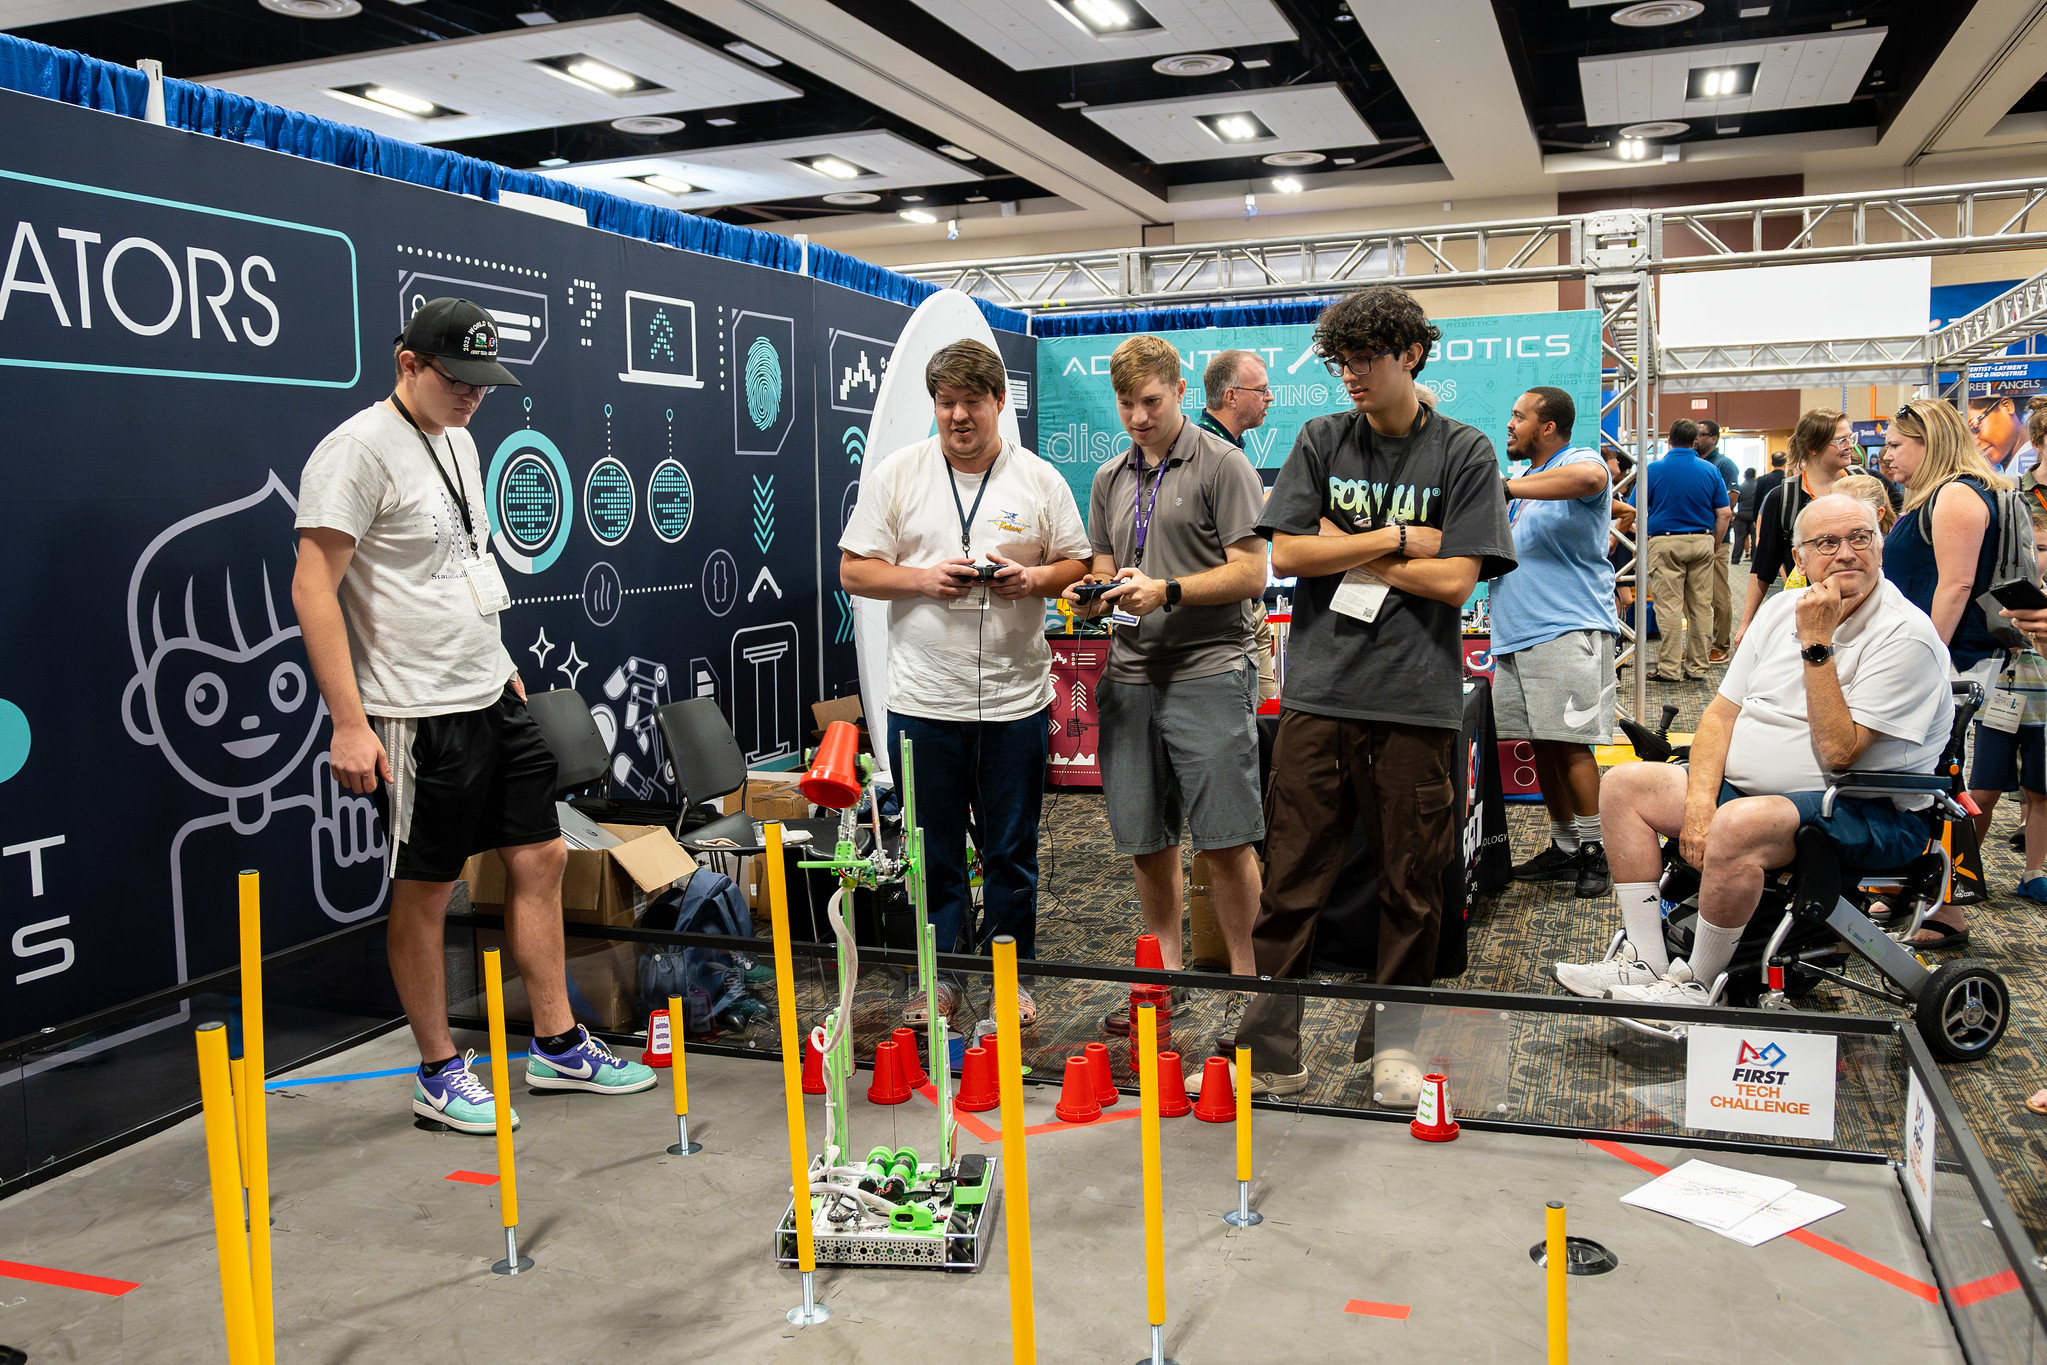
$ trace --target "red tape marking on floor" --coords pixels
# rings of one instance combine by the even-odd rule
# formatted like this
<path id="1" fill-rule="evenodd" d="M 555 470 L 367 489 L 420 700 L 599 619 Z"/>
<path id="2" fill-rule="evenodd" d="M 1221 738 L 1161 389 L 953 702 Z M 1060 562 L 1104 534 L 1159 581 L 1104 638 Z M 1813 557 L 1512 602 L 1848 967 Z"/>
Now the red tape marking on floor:
<path id="1" fill-rule="evenodd" d="M 1058 1120 L 1026 1127 L 1024 1131 L 1026 1137 L 1057 1131 L 1097 1127 L 1105 1123 L 1140 1117 L 1142 1111 L 1134 1108 L 1104 1111 L 1099 1119 L 1083 1123 L 1076 1123 Z"/>
<path id="2" fill-rule="evenodd" d="M 1409 1306 L 1354 1299 L 1346 1304 L 1344 1311 L 1349 1314 L 1379 1317 L 1397 1320 L 1406 1320 L 1410 1315 L 1411 1310 Z"/>
<path id="3" fill-rule="evenodd" d="M 446 1180 L 477 1185 L 493 1185 L 499 1182 L 500 1176 L 493 1174 L 458 1170 L 445 1177 Z"/>
<path id="4" fill-rule="evenodd" d="M 1099 1120 L 1086 1123 L 1075 1123 L 1059 1120 L 1028 1126 L 1023 1130 L 1026 1137 L 1061 1131 L 1094 1127 L 1103 1123 L 1138 1117 L 1141 1110 L 1134 1108 L 1104 1111 Z M 989 1126 L 974 1114 L 962 1111 L 955 1106 L 953 1112 L 954 1120 L 984 1143 L 997 1143 L 1002 1139 L 1000 1130 Z M 937 1098 L 935 1087 L 928 1083 L 914 1092 L 936 1106 Z"/>
<path id="5" fill-rule="evenodd" d="M 1803 1228 L 1784 1234 L 1789 1238 L 1890 1284 L 1925 1301 L 1937 1303 L 1939 1295 L 1935 1286 L 1891 1268 Z M 1602 1140 L 1586 1140 L 1588 1145 L 1626 1162 L 1656 1178 L 1672 1169 L 1616 1142 Z M 1992 1281 L 1978 1281 L 1979 1285 L 1989 1286 Z"/>
<path id="6" fill-rule="evenodd" d="M 0 1260 L 0 1276 L 119 1297 L 141 1286 L 137 1283 L 9 1261 Z"/>
<path id="7" fill-rule="evenodd" d="M 2008 1270 L 1959 1286 L 1950 1292 L 1950 1298 L 1956 1307 L 1967 1308 L 1979 1302 L 2019 1289 L 2019 1281 L 2014 1271 Z"/>

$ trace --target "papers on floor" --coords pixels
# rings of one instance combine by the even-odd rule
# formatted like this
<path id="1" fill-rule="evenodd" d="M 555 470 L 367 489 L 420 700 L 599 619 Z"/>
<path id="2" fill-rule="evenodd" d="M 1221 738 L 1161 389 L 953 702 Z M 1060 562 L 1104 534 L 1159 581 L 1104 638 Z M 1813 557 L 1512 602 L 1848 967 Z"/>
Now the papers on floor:
<path id="1" fill-rule="evenodd" d="M 1844 1204 L 1797 1189 L 1793 1182 L 1736 1170 L 1695 1159 L 1620 1197 L 1623 1203 L 1672 1216 L 1726 1236 L 1752 1247 L 1844 1209 Z"/>

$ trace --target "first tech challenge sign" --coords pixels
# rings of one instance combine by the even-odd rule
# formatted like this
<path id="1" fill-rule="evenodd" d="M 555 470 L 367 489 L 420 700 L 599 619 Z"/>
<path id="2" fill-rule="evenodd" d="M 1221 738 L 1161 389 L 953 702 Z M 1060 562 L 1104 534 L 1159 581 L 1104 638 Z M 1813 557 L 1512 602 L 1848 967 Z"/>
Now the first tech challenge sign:
<path id="1" fill-rule="evenodd" d="M 1684 1124 L 1689 1128 L 1830 1141 L 1834 1140 L 1837 1037 L 1825 1034 L 1749 1030 L 1693 1025 L 1689 1030 Z"/>

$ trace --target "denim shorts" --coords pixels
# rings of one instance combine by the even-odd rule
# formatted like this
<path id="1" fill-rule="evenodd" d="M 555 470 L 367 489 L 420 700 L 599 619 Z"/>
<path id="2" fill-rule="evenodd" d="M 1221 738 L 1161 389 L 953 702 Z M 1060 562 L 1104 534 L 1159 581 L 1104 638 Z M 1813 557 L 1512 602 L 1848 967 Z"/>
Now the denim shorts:
<path id="1" fill-rule="evenodd" d="M 1867 799 L 1844 794 L 1837 796 L 1831 817 L 1822 817 L 1823 790 L 1783 794 L 1799 811 L 1801 828 L 1818 827 L 1834 845 L 1838 861 L 1843 867 L 1872 872 L 1902 868 L 1926 850 L 1931 833 L 1931 811 L 1901 811 L 1887 798 Z M 1719 796 L 1719 805 L 1749 795 L 1723 780 Z"/>
<path id="2" fill-rule="evenodd" d="M 1115 849 L 1125 855 L 1147 854 L 1178 845 L 1184 816 L 1196 850 L 1231 848 L 1265 838 L 1256 725 L 1257 671 L 1248 660 L 1225 673 L 1171 682 L 1123 683 L 1104 679 L 1097 691 L 1100 771 Z"/>

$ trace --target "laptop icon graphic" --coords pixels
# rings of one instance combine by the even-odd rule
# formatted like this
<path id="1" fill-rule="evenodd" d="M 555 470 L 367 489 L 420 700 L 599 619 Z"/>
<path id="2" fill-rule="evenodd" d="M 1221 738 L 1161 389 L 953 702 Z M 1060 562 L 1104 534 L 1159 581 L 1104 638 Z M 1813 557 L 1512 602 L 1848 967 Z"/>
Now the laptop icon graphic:
<path id="1" fill-rule="evenodd" d="M 628 370 L 619 374 L 621 381 L 671 387 L 702 388 L 705 383 L 696 376 L 698 365 L 695 306 L 692 301 L 628 290 L 625 296 Z"/>

